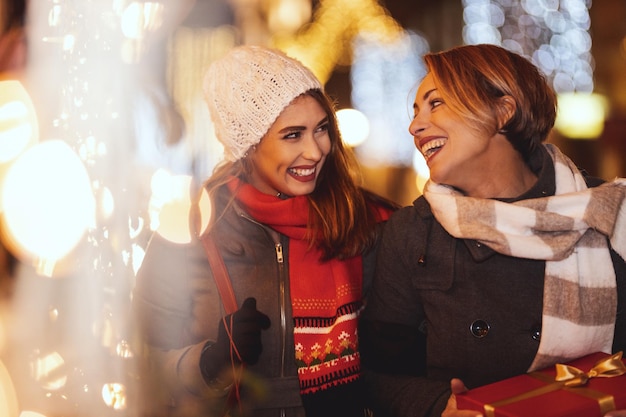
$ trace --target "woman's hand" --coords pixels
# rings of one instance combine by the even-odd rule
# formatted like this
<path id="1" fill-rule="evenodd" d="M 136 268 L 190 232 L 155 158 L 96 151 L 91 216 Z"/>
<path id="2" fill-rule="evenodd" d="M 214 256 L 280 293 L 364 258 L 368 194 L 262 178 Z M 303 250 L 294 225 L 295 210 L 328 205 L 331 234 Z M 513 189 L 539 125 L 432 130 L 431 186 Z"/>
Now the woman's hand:
<path id="1" fill-rule="evenodd" d="M 448 401 L 445 409 L 442 414 L 442 417 L 483 417 L 483 414 L 473 410 L 457 410 L 456 395 L 467 391 L 467 389 L 462 381 L 455 378 L 451 380 L 451 389 L 452 393 Z M 621 415 L 614 416 L 615 417 L 626 417 Z"/>
<path id="2" fill-rule="evenodd" d="M 605 414 L 605 417 L 626 417 L 626 410 L 615 410 Z"/>

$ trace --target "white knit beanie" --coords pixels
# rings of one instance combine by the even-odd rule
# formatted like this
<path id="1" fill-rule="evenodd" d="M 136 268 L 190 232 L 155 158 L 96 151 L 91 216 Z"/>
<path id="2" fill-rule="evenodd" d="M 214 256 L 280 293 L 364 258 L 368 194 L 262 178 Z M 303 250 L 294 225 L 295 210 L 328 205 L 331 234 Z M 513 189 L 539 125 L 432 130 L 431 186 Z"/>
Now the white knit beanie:
<path id="1" fill-rule="evenodd" d="M 207 103 L 217 138 L 224 146 L 225 159 L 235 161 L 243 157 L 251 146 L 258 144 L 282 111 L 297 97 L 311 89 L 322 89 L 321 84 L 311 71 L 305 67 L 298 61 L 278 50 L 257 46 L 239 46 L 231 50 L 222 58 L 212 63 L 204 77 L 204 97 Z"/>

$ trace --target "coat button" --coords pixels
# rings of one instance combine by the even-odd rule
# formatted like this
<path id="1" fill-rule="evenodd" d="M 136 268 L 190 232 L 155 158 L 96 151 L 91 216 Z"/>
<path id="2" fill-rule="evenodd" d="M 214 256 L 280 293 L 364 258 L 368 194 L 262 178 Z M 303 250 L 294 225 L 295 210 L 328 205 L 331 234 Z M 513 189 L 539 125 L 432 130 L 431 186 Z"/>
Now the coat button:
<path id="1" fill-rule="evenodd" d="M 540 341 L 541 335 L 541 326 L 537 325 L 531 328 L 531 336 L 533 340 Z"/>
<path id="2" fill-rule="evenodd" d="M 472 322 L 470 326 L 470 330 L 473 336 L 477 338 L 481 338 L 486 337 L 490 329 L 490 325 L 486 321 L 482 320 L 479 319 Z"/>

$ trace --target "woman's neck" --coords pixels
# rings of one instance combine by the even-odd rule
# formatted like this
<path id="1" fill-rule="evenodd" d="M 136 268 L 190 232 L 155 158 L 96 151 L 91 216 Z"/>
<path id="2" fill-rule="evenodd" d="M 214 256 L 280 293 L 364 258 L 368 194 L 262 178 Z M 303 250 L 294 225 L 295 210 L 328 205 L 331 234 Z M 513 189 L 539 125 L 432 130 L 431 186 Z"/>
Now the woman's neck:
<path id="1" fill-rule="evenodd" d="M 521 154 L 511 146 L 508 140 L 498 151 L 493 154 L 495 156 L 483 161 L 482 168 L 483 171 L 482 180 L 477 182 L 473 188 L 462 191 L 468 196 L 480 198 L 487 198 L 508 199 L 515 198 L 523 194 L 533 187 L 537 180 L 537 176 L 530 167 L 524 160 Z"/>

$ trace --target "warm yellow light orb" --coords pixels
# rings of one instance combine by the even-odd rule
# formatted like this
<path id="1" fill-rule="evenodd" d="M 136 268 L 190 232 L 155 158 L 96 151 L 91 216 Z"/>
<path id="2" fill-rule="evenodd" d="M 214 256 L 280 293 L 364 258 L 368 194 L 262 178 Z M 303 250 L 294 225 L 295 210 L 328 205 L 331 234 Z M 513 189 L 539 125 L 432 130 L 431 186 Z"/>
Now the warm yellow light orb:
<path id="1" fill-rule="evenodd" d="M 0 81 L 0 190 L 2 189 L 5 175 L 12 161 L 14 160 L 30 146 L 34 145 L 38 140 L 38 123 L 33 103 L 29 95 L 21 83 L 15 80 L 9 80 L 7 81 Z M 0 198 L 0 212 L 3 211 L 2 203 Z"/>
<path id="2" fill-rule="evenodd" d="M 126 389 L 124 385 L 119 383 L 108 383 L 103 386 L 102 391 L 102 397 L 105 404 L 111 408 L 118 410 L 125 410 L 127 407 L 127 398 Z"/>
<path id="3" fill-rule="evenodd" d="M 94 226 L 95 220 L 95 203 L 86 169 L 79 158 L 65 142 L 58 140 L 49 140 L 36 145 L 25 152 L 15 161 L 7 172 L 0 198 L 4 207 L 4 217 L 5 227 L 11 244 L 20 255 L 37 259 L 52 260 L 59 260 L 71 251 L 81 239 L 88 227 Z"/>
<path id="4" fill-rule="evenodd" d="M 151 182 L 152 194 L 150 200 L 150 228 L 165 238 L 176 243 L 187 243 L 191 241 L 191 235 L 189 218 L 191 205 L 191 187 L 192 177 L 183 175 L 172 175 L 164 170 L 157 170 L 153 176 Z"/>
<path id="5" fill-rule="evenodd" d="M 200 235 L 205 232 L 208 226 L 211 219 L 213 209 L 212 208 L 212 204 L 208 194 L 205 189 L 203 189 L 198 202 L 199 208 L 199 212 L 200 216 L 198 228 L 199 228 L 198 233 Z"/>
<path id="6" fill-rule="evenodd" d="M 15 158 L 21 153 L 30 145 L 34 144 L 38 139 L 38 123 L 33 103 L 29 95 L 20 82 L 15 80 L 0 81 L 0 164 L 5 163 Z"/>
<path id="7" fill-rule="evenodd" d="M 55 391 L 65 387 L 68 379 L 67 373 L 63 370 L 67 364 L 61 354 L 55 351 L 47 354 L 43 354 L 33 359 L 30 365 L 33 379 L 39 383 L 42 388 Z"/>
<path id="8" fill-rule="evenodd" d="M 598 94 L 584 93 L 568 93 L 558 95 L 558 113 L 555 123 L 555 127 L 560 133 L 569 138 L 576 139 L 594 139 L 600 136 L 604 128 L 605 116 L 608 111 L 608 100 L 603 96 Z"/>
<path id="9" fill-rule="evenodd" d="M 367 138 L 369 136 L 370 130 L 369 122 L 366 116 L 361 112 L 355 109 L 347 108 L 337 111 L 337 118 L 340 130 L 344 143 L 352 147 L 355 147 L 363 143 Z"/>
<path id="10" fill-rule="evenodd" d="M 140 39 L 144 38 L 149 30 L 153 31 L 162 26 L 164 15 L 164 5 L 158 2 L 142 2 L 134 1 L 127 6 L 122 13 L 121 20 L 121 26 L 122 32 L 128 39 Z"/>

